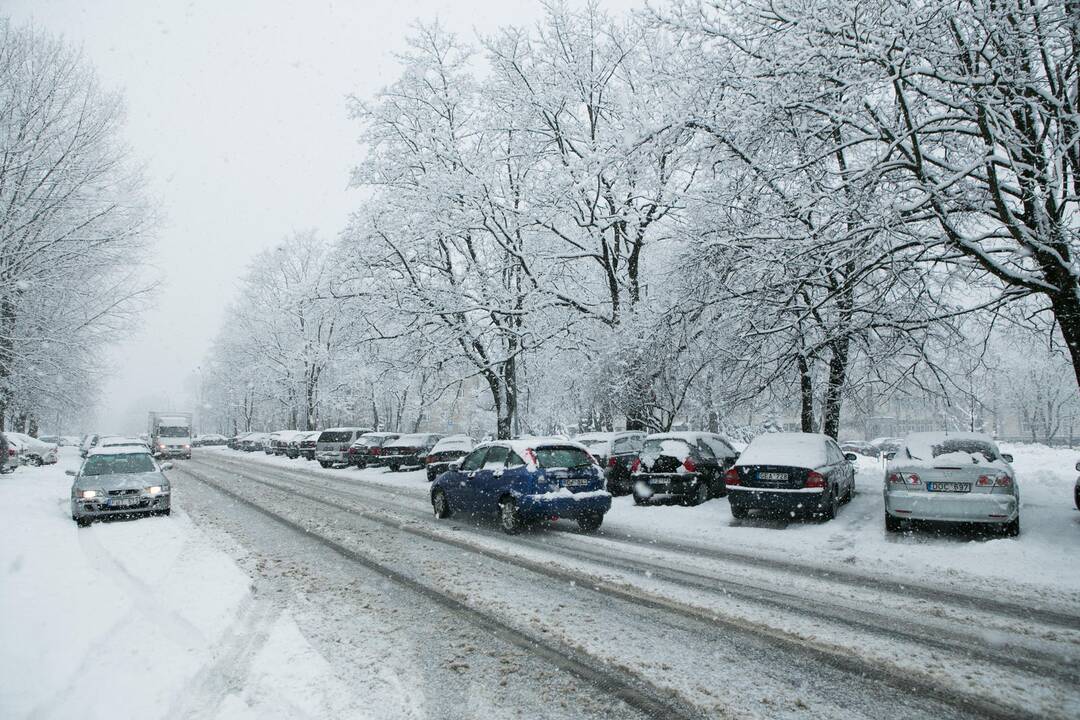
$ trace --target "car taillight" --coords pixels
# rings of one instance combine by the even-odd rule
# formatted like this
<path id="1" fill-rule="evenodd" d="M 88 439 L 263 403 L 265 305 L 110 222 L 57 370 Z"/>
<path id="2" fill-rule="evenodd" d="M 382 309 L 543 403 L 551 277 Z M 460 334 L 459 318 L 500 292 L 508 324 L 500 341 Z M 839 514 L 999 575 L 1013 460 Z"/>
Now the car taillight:
<path id="1" fill-rule="evenodd" d="M 434 456 L 429 456 L 425 459 L 427 464 L 432 464 L 438 461 L 437 460 Z"/>
<path id="2" fill-rule="evenodd" d="M 356 453 L 356 448 L 350 446 L 347 452 L 346 453 L 351 455 Z"/>
<path id="3" fill-rule="evenodd" d="M 827 484 L 826 477 L 815 471 L 810 471 L 804 483 L 804 487 L 809 488 L 824 488 Z"/>
<path id="4" fill-rule="evenodd" d="M 370 449 L 370 454 L 376 456 L 380 455 L 381 453 L 381 448 L 379 447 L 374 447 Z"/>
<path id="5" fill-rule="evenodd" d="M 696 465 L 691 458 L 687 457 L 683 462 L 683 466 L 686 471 L 692 473 L 696 472 Z"/>
<path id="6" fill-rule="evenodd" d="M 608 466 L 613 468 L 617 466 L 617 459 L 613 456 L 608 459 Z"/>
<path id="7" fill-rule="evenodd" d="M 887 482 L 895 484 L 900 484 L 921 485 L 921 478 L 915 473 L 907 473 L 893 472 L 887 476 Z"/>
<path id="8" fill-rule="evenodd" d="M 741 482 L 737 468 L 733 467 L 727 470 L 724 475 L 724 481 L 726 486 L 741 485 Z"/>
<path id="9" fill-rule="evenodd" d="M 1012 483 L 1012 477 L 1005 473 L 993 476 L 983 475 L 978 478 L 976 485 L 981 486 L 1011 487 Z"/>
<path id="10" fill-rule="evenodd" d="M 641 462 L 639 458 L 635 458 L 632 463 L 630 469 L 631 473 L 635 473 L 638 472 L 641 466 Z"/>

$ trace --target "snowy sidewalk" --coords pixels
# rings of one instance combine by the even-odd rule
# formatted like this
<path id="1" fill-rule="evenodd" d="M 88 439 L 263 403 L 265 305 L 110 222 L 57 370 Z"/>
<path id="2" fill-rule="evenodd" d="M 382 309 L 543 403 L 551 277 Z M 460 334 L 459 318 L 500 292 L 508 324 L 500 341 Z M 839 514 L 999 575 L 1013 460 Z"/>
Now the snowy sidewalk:
<path id="1" fill-rule="evenodd" d="M 307 642 L 286 608 L 254 591 L 246 574 L 187 517 L 181 500 L 174 504 L 173 516 L 101 523 L 80 530 L 70 518 L 68 468 L 79 467 L 74 448 L 64 448 L 60 463 L 52 467 L 24 468 L 0 478 L 0 667 L 0 718 L 67 718 L 166 717 L 251 718 L 311 716 L 357 717 L 349 696 L 321 656 Z"/>

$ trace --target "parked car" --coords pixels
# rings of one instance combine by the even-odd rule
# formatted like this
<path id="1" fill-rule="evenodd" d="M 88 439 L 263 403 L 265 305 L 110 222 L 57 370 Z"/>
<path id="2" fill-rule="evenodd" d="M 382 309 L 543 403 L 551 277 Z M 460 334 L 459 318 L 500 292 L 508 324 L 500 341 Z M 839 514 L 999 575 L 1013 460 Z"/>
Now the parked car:
<path id="1" fill-rule="evenodd" d="M 577 436 L 573 440 L 586 446 L 604 469 L 607 482 L 607 489 L 614 495 L 624 495 L 632 492 L 632 485 L 630 467 L 637 458 L 644 445 L 646 433 L 639 431 L 617 431 L 588 433 Z"/>
<path id="2" fill-rule="evenodd" d="M 900 531 L 903 521 L 910 520 L 989 524 L 1010 537 L 1020 533 L 1020 498 L 1017 477 L 1011 465 L 1012 457 L 1002 452 L 988 435 L 977 433 L 924 432 L 911 434 L 887 465 L 884 489 L 886 531 Z"/>
<path id="3" fill-rule="evenodd" d="M 90 450 L 96 445 L 100 435 L 94 434 L 89 434 L 84 436 L 80 445 L 80 457 L 85 458 Z"/>
<path id="4" fill-rule="evenodd" d="M 323 468 L 345 466 L 349 465 L 348 452 L 349 448 L 357 438 L 371 429 L 349 427 L 329 428 L 321 432 L 316 445 L 316 458 Z"/>
<path id="5" fill-rule="evenodd" d="M 735 518 L 745 518 L 751 510 L 782 514 L 786 516 L 817 516 L 827 520 L 836 516 L 840 503 L 850 501 L 854 491 L 854 468 L 852 464 L 858 458 L 853 453 L 845 454 L 831 437 L 814 433 L 785 432 L 760 434 L 748 446 L 725 476 L 731 512 Z"/>
<path id="6" fill-rule="evenodd" d="M 680 432 L 648 435 L 638 456 L 631 464 L 632 493 L 636 504 L 678 500 L 688 504 L 701 504 L 712 498 L 725 495 L 724 473 L 739 455 L 723 437 L 703 432 Z"/>
<path id="7" fill-rule="evenodd" d="M 0 474 L 14 472 L 19 463 L 16 447 L 7 440 L 5 433 L 0 432 Z"/>
<path id="8" fill-rule="evenodd" d="M 473 441 L 468 435 L 453 435 L 440 439 L 427 454 L 426 474 L 429 482 L 434 481 L 437 476 L 449 469 L 449 465 L 464 456 L 473 449 Z"/>
<path id="9" fill-rule="evenodd" d="M 880 437 L 869 441 L 877 450 L 879 457 L 889 459 L 904 445 L 904 440 L 901 438 Z"/>
<path id="10" fill-rule="evenodd" d="M 605 490 L 602 470 L 585 447 L 571 441 L 555 439 L 530 439 L 491 442 L 480 445 L 434 480 L 430 497 L 436 518 L 446 518 L 457 512 L 480 514 L 497 514 L 502 528 L 507 534 L 515 534 L 532 521 L 563 518 L 576 519 L 581 529 L 587 533 L 598 529 L 611 505 L 611 495 Z"/>
<path id="11" fill-rule="evenodd" d="M 300 445 L 303 440 L 314 434 L 317 438 L 318 433 L 310 431 L 297 431 L 288 440 L 286 444 L 285 453 L 286 457 L 297 460 L 300 456 Z"/>
<path id="12" fill-rule="evenodd" d="M 286 456 L 295 459 L 298 455 L 298 447 L 297 454 L 289 455 L 289 444 L 299 435 L 304 434 L 304 431 L 290 430 L 282 430 L 270 434 L 269 448 L 266 454 L 272 454 L 276 456 Z"/>
<path id="13" fill-rule="evenodd" d="M 80 527 L 89 525 L 93 520 L 116 515 L 147 514 L 170 515 L 170 483 L 162 471 L 173 467 L 169 462 L 159 465 L 147 448 L 114 447 L 91 450 L 78 471 L 68 470 L 67 474 L 75 477 L 71 491 L 71 517 Z"/>
<path id="14" fill-rule="evenodd" d="M 1078 510 L 1080 510 L 1080 476 L 1078 476 L 1074 488 L 1074 502 Z M 1080 473 L 1080 461 L 1078 461 L 1076 465 L 1076 470 Z"/>
<path id="15" fill-rule="evenodd" d="M 356 439 L 351 445 L 347 453 L 348 457 L 348 464 L 359 468 L 372 467 L 378 467 L 383 464 L 382 451 L 383 446 L 399 437 L 399 433 L 383 432 L 367 432 Z"/>
<path id="16" fill-rule="evenodd" d="M 228 444 L 228 438 L 222 435 L 210 433 L 197 435 L 193 440 L 193 446 L 198 447 L 221 446 Z"/>
<path id="17" fill-rule="evenodd" d="M 870 442 L 848 440 L 839 443 L 841 450 L 846 453 L 852 453 L 867 457 L 876 458 L 880 457 L 880 450 Z"/>
<path id="18" fill-rule="evenodd" d="M 312 431 L 299 441 L 299 456 L 309 461 L 314 460 L 318 438 L 322 431 Z"/>
<path id="19" fill-rule="evenodd" d="M 6 433 L 9 443 L 17 443 L 19 450 L 18 454 L 22 463 L 31 465 L 40 466 L 46 464 L 55 464 L 57 460 L 57 445 L 49 444 L 24 433 L 7 431 Z"/>
<path id="20" fill-rule="evenodd" d="M 264 451 L 266 446 L 269 442 L 269 434 L 256 432 L 251 432 L 242 437 L 238 445 L 239 449 L 246 452 L 251 452 Z"/>
<path id="21" fill-rule="evenodd" d="M 403 434 L 397 438 L 386 443 L 382 448 L 382 455 L 383 463 L 391 472 L 395 472 L 404 467 L 422 467 L 426 465 L 428 453 L 439 440 L 441 435 L 430 433 Z"/>

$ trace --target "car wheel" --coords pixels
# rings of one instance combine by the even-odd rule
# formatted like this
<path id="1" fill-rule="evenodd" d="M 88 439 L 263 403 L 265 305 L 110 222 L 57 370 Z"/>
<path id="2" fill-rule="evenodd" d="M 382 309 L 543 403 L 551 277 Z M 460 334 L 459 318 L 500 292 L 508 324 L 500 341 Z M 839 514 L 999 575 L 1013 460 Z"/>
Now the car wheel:
<path id="1" fill-rule="evenodd" d="M 730 508 L 733 518 L 738 519 L 744 519 L 748 516 L 749 512 L 749 508 L 734 504 L 730 504 Z"/>
<path id="2" fill-rule="evenodd" d="M 635 492 L 632 492 L 635 505 L 646 505 L 648 502 L 648 498 L 643 497 L 639 495 Z"/>
<path id="3" fill-rule="evenodd" d="M 389 468 L 391 472 L 397 472 L 399 471 L 401 466 L 398 464 L 391 464 L 390 463 Z"/>
<path id="4" fill-rule="evenodd" d="M 833 519 L 837 516 L 840 502 L 839 496 L 835 487 L 830 487 L 828 497 L 824 499 L 822 511 L 820 516 L 822 521 L 828 521 Z"/>
<path id="5" fill-rule="evenodd" d="M 578 518 L 578 524 L 581 531 L 585 533 L 593 533 L 599 529 L 603 521 L 603 514 L 599 513 L 584 515 Z"/>
<path id="6" fill-rule="evenodd" d="M 432 505 L 434 514 L 437 519 L 444 519 L 450 517 L 451 513 L 447 498 L 444 491 L 440 489 L 436 489 L 432 496 Z"/>
<path id="7" fill-rule="evenodd" d="M 1020 533 L 1020 520 L 1019 515 L 1013 520 L 1002 527 L 1002 533 L 1007 537 L 1018 537 Z"/>
<path id="8" fill-rule="evenodd" d="M 325 469 L 327 469 L 331 467 L 331 463 L 326 461 L 319 461 L 320 466 Z"/>
<path id="9" fill-rule="evenodd" d="M 91 525 L 93 519 L 86 517 L 76 517 L 72 519 L 76 521 L 78 527 L 87 527 Z"/>
<path id="10" fill-rule="evenodd" d="M 507 534 L 516 534 L 520 532 L 522 528 L 522 523 L 514 498 L 506 497 L 500 501 L 499 505 L 500 509 L 499 515 L 501 528 Z"/>
<path id="11" fill-rule="evenodd" d="M 711 497 L 709 485 L 707 481 L 703 479 L 701 479 L 696 489 L 693 502 L 694 505 L 700 505 L 708 501 Z"/>
<path id="12" fill-rule="evenodd" d="M 891 515 L 886 512 L 885 517 L 885 530 L 892 533 L 901 531 L 901 520 Z"/>
<path id="13" fill-rule="evenodd" d="M 43 459 L 38 456 L 31 456 L 31 464 L 37 467 L 41 467 L 44 463 Z"/>
<path id="14" fill-rule="evenodd" d="M 1074 501 L 1076 506 L 1079 511 L 1080 509 L 1080 485 L 1077 485 L 1074 490 Z"/>

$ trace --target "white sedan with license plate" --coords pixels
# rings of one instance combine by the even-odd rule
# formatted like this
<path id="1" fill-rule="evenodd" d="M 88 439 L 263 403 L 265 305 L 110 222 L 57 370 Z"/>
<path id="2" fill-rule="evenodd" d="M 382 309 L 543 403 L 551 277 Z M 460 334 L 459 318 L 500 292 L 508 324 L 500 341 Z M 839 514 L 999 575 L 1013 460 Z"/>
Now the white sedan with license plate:
<path id="1" fill-rule="evenodd" d="M 991 437 L 978 433 L 915 433 L 909 436 L 887 465 L 884 489 L 886 530 L 892 532 L 900 529 L 905 521 L 932 521 L 952 523 L 974 523 L 992 526 L 1010 536 L 1018 535 L 1020 528 L 1020 498 L 1016 475 L 1010 463 L 1013 458 L 1001 452 Z"/>

